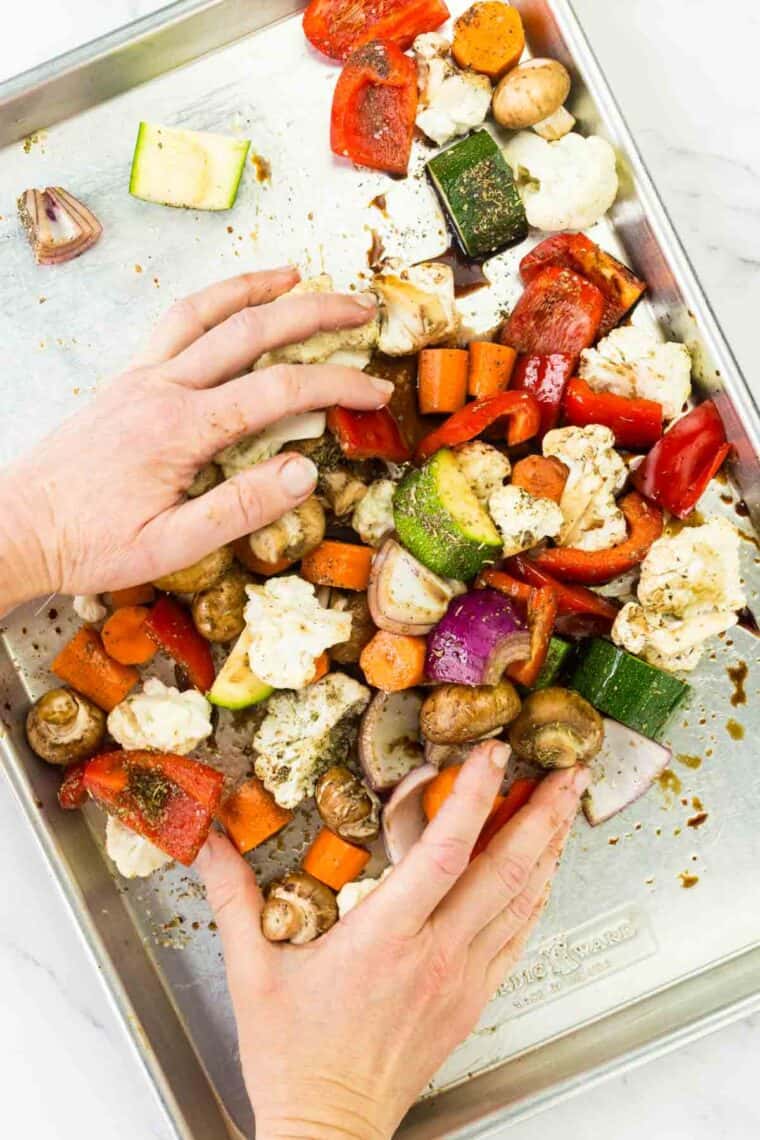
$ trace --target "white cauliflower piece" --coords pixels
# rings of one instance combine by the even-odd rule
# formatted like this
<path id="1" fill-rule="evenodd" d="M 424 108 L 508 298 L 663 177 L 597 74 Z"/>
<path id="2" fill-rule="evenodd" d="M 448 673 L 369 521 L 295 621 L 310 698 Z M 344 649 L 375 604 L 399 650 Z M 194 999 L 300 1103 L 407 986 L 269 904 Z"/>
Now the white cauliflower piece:
<path id="1" fill-rule="evenodd" d="M 548 231 L 583 230 L 593 225 L 609 210 L 616 198 L 618 187 L 615 150 L 606 140 L 598 136 L 585 137 L 573 131 L 555 142 L 548 142 L 531 131 L 520 131 L 504 147 L 504 155 L 514 174 L 530 225 Z"/>
<path id="2" fill-rule="evenodd" d="M 628 473 L 626 465 L 614 448 L 614 433 L 603 425 L 590 425 L 586 427 L 567 427 L 548 431 L 543 442 L 544 456 L 555 456 L 568 467 L 569 472 L 560 503 L 563 521 L 558 540 L 558 545 L 590 551 L 609 549 L 625 540 L 627 533 L 625 518 L 617 506 L 615 496 L 624 486 Z"/>
<path id="3" fill-rule="evenodd" d="M 480 125 L 485 119 L 490 107 L 492 90 L 488 77 L 458 68 L 451 57 L 449 41 L 434 32 L 416 37 L 413 47 L 417 64 L 419 97 L 416 124 L 428 138 L 440 146 Z"/>
<path id="4" fill-rule="evenodd" d="M 608 391 L 621 396 L 649 399 L 661 403 L 666 420 L 671 420 L 680 414 L 691 393 L 691 358 L 687 346 L 674 342 L 661 342 L 652 333 L 630 326 L 624 326 L 614 330 L 594 348 L 583 350 L 578 374 L 595 391 Z"/>
<path id="5" fill-rule="evenodd" d="M 316 411 L 287 416 L 258 433 L 247 437 L 225 448 L 214 457 L 221 468 L 226 480 L 276 455 L 287 443 L 310 439 L 317 439 L 324 435 L 326 428 L 326 412 Z"/>
<path id="6" fill-rule="evenodd" d="M 392 502 L 395 489 L 395 483 L 389 479 L 381 479 L 372 483 L 363 497 L 353 511 L 351 524 L 366 545 L 379 547 L 387 534 L 394 529 L 394 523 Z"/>
<path id="7" fill-rule="evenodd" d="M 109 734 L 126 750 L 140 750 L 147 749 L 184 755 L 189 754 L 204 740 L 212 734 L 211 705 L 201 693 L 192 689 L 181 692 L 176 688 L 164 685 L 158 678 L 147 678 L 140 692 L 130 695 L 109 713 L 107 723 Z"/>
<path id="8" fill-rule="evenodd" d="M 504 483 L 511 473 L 511 464 L 509 459 L 496 448 L 480 440 L 475 440 L 458 446 L 454 450 L 459 466 L 481 504 L 487 506 L 490 498 Z"/>
<path id="9" fill-rule="evenodd" d="M 369 362 L 371 351 L 377 343 L 379 324 L 377 316 L 373 315 L 365 324 L 356 328 L 318 331 L 305 341 L 274 349 L 260 357 L 254 368 L 258 370 L 280 363 L 309 364 L 330 362 L 362 368 Z M 335 291 L 333 281 L 329 274 L 323 274 L 301 281 L 275 303 L 298 294 L 329 294 Z"/>
<path id="10" fill-rule="evenodd" d="M 548 537 L 555 538 L 564 523 L 561 508 L 552 499 L 535 497 L 520 487 L 509 485 L 500 488 L 493 493 L 488 502 L 488 509 L 502 536 L 504 557 L 510 557 L 535 546 L 543 539 Z"/>
<path id="11" fill-rule="evenodd" d="M 315 675 L 315 660 L 324 650 L 350 638 L 352 615 L 324 609 L 319 603 L 313 585 L 294 575 L 269 579 L 262 586 L 247 586 L 248 601 L 244 613 L 247 629 L 250 636 L 248 654 L 250 669 L 264 683 L 278 689 L 301 689 L 312 681 Z"/>
<path id="12" fill-rule="evenodd" d="M 653 665 L 668 671 L 691 671 L 697 666 L 703 654 L 705 641 L 735 626 L 738 620 L 737 614 L 730 610 L 717 610 L 684 619 L 650 610 L 635 602 L 628 602 L 619 613 L 613 625 L 612 636 L 614 642 Z"/>
<path id="13" fill-rule="evenodd" d="M 344 885 L 336 896 L 340 919 L 344 918 L 346 914 L 366 898 L 386 879 L 394 868 L 388 866 L 379 877 L 355 880 Z"/>
<path id="14" fill-rule="evenodd" d="M 300 693 L 288 692 L 276 694 L 269 701 L 266 715 L 252 740 L 256 754 L 255 771 L 280 806 L 291 809 L 313 793 L 319 776 L 331 764 L 344 762 L 356 732 L 356 723 L 369 701 L 371 691 L 343 673 L 332 672 Z"/>
<path id="15" fill-rule="evenodd" d="M 115 864 L 118 871 L 124 878 L 146 877 L 162 867 L 172 862 L 171 858 L 147 839 L 128 828 L 117 817 L 109 815 L 106 824 L 106 853 Z"/>
<path id="16" fill-rule="evenodd" d="M 428 345 L 441 342 L 458 331 L 459 319 L 455 303 L 453 271 L 448 265 L 430 262 L 404 268 L 399 261 L 389 261 L 383 271 L 375 276 L 373 285 L 381 304 L 379 350 L 389 356 L 412 355 Z"/>
<path id="17" fill-rule="evenodd" d="M 106 617 L 107 610 L 100 600 L 100 596 L 96 594 L 90 595 L 78 595 L 73 598 L 73 608 L 76 615 L 83 621 L 89 623 L 98 623 Z"/>

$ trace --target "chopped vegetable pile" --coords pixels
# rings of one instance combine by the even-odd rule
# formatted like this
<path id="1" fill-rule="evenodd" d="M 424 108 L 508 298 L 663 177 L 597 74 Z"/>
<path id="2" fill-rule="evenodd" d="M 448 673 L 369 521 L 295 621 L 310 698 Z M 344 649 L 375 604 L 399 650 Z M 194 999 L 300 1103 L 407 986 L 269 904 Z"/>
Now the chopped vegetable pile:
<path id="1" fill-rule="evenodd" d="M 195 495 L 289 447 L 310 456 L 320 470 L 316 494 L 276 522 L 157 582 L 76 603 L 85 622 L 50 666 L 62 685 L 41 696 L 27 715 L 27 740 L 41 759 L 63 767 L 60 806 L 75 810 L 91 797 L 108 811 L 107 850 L 124 876 L 150 874 L 171 859 L 191 863 L 216 819 L 244 855 L 280 834 L 312 798 L 323 825 L 298 867 L 271 887 L 262 922 L 267 938 L 301 943 L 323 933 L 381 881 L 363 874 L 379 835 L 391 866 L 400 860 L 453 789 L 461 764 L 478 739 L 507 738 L 521 769 L 498 796 L 473 858 L 528 799 L 545 770 L 584 763 L 595 773 L 584 807 L 590 825 L 599 825 L 645 792 L 670 761 L 661 739 L 709 640 L 734 625 L 744 604 L 736 529 L 720 517 L 681 529 L 730 451 L 718 409 L 710 399 L 691 408 L 690 352 L 629 321 L 647 283 L 584 233 L 612 207 L 618 191 L 615 154 L 607 140 L 575 132 L 569 73 L 557 60 L 522 59 L 525 41 L 518 10 L 503 2 L 478 2 L 455 22 L 451 42 L 437 31 L 449 15 L 441 0 L 311 0 L 304 17 L 305 34 L 316 49 L 340 63 L 329 138 L 336 155 L 399 176 L 408 170 L 415 126 L 440 150 L 425 162 L 429 193 L 437 195 L 463 254 L 480 260 L 530 238 L 519 267 L 523 290 L 498 328 L 476 338 L 462 326 L 450 264 L 383 261 L 371 282 L 379 316 L 348 332 L 322 333 L 264 357 L 258 364 L 336 361 L 382 371 L 393 357 L 417 358 L 415 414 L 335 408 L 291 417 L 221 452 L 189 491 Z M 130 192 L 152 203 L 216 210 L 234 205 L 248 141 L 142 123 L 134 156 Z M 25 193 L 20 211 L 39 262 L 52 263 L 83 253 L 100 236 L 100 225 L 72 196 L 59 188 Z M 252 771 L 235 787 L 191 754 L 213 735 L 214 717 L 251 709 Z M 157 655 L 174 663 L 178 687 L 165 685 L 150 672 Z M 324 274 L 296 288 L 323 293 L 334 286 Z"/>

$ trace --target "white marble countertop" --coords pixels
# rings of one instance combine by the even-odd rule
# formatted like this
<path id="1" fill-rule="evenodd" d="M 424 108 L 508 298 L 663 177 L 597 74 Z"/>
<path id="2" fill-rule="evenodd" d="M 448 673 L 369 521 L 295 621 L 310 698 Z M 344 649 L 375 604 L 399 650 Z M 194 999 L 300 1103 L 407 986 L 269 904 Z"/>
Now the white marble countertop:
<path id="1" fill-rule="evenodd" d="M 696 268 L 747 376 L 760 389 L 756 332 L 760 298 L 760 108 L 756 84 L 760 15 L 753 0 L 725 0 L 721 6 L 702 0 L 574 0 L 593 43 Z M 102 1137 L 108 1140 L 168 1140 L 167 1128 L 134 1060 L 71 921 L 4 781 L 0 781 L 0 864 L 4 869 L 0 900 L 0 1018 L 4 1135 L 56 1140 Z M 760 1107 L 754 1088 L 760 1044 L 760 1016 L 738 1023 L 677 1053 L 588 1090 L 575 1099 L 507 1130 L 513 1140 L 594 1140 L 613 1127 L 616 1140 L 749 1140 L 760 1135 Z M 157 7 L 155 0 L 38 0 L 34 21 L 5 22 L 0 43 L 0 80 Z"/>

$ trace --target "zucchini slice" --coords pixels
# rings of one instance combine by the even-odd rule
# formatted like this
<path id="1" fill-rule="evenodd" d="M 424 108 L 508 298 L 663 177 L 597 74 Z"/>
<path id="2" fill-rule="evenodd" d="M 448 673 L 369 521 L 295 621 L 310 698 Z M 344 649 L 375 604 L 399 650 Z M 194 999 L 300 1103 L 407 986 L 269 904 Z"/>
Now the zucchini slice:
<path id="1" fill-rule="evenodd" d="M 274 691 L 272 687 L 259 680 L 249 667 L 248 650 L 251 639 L 250 631 L 246 628 L 238 639 L 207 696 L 210 703 L 219 707 L 235 710 L 243 709 L 267 699 Z"/>
<path id="2" fill-rule="evenodd" d="M 562 671 L 573 651 L 573 646 L 567 641 L 553 635 L 550 640 L 546 659 L 536 682 L 533 688 L 537 690 L 550 687 L 556 684 Z"/>
<path id="3" fill-rule="evenodd" d="M 569 687 L 577 691 L 602 713 L 653 740 L 658 738 L 670 716 L 691 692 L 691 686 L 672 675 L 645 662 L 601 638 L 592 638 L 582 646 L 578 661 L 569 678 Z"/>
<path id="4" fill-rule="evenodd" d="M 439 196 L 464 251 L 471 258 L 481 257 L 521 241 L 528 233 L 527 216 L 510 168 L 496 142 L 486 130 L 479 130 L 432 158 L 426 165 L 428 175 Z"/>
<path id="5" fill-rule="evenodd" d="M 251 141 L 212 133 L 173 128 L 142 122 L 139 128 L 132 164 L 129 189 L 132 196 L 162 205 L 217 211 L 230 208 L 234 204 Z"/>

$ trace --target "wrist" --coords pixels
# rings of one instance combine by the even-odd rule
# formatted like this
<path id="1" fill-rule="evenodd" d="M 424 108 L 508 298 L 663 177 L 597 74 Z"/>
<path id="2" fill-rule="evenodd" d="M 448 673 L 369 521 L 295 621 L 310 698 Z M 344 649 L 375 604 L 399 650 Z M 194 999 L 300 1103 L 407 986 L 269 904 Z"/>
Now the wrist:
<path id="1" fill-rule="evenodd" d="M 34 598 L 57 592 L 58 586 L 48 561 L 43 535 L 46 529 L 33 505 L 34 488 L 24 472 L 17 468 L 11 468 L 0 474 L 0 617 L 17 606 Z M 48 528 L 48 533 L 52 536 L 52 529 Z"/>
<path id="2" fill-rule="evenodd" d="M 367 1095 L 340 1082 L 329 1080 L 326 1086 L 319 1082 L 321 1089 L 301 1089 L 285 1086 L 281 1090 L 286 1094 L 283 1103 L 261 1103 L 260 1098 L 253 1101 L 256 1126 L 256 1140 L 389 1140 L 395 1130 L 395 1122 L 380 1123 L 384 1118 L 383 1106 Z"/>

